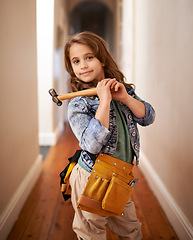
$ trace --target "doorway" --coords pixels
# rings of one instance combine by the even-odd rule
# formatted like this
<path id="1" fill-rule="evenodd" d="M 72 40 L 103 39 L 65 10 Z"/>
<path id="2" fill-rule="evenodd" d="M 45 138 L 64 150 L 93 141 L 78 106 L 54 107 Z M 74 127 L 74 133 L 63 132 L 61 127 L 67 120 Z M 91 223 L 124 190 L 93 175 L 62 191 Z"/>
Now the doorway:
<path id="1" fill-rule="evenodd" d="M 91 1 L 85 1 L 76 5 L 69 15 L 69 32 L 70 34 L 74 34 L 83 31 L 90 31 L 95 33 L 103 38 L 106 42 L 109 49 L 112 54 L 114 54 L 114 21 L 113 14 L 109 8 L 103 3 L 95 1 L 89 2 Z"/>

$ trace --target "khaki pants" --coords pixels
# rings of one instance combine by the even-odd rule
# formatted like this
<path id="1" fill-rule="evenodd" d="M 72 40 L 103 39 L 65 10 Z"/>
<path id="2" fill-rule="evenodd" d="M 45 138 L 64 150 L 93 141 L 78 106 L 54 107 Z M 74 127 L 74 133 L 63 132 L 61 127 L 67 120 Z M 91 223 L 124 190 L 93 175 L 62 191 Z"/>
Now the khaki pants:
<path id="1" fill-rule="evenodd" d="M 106 224 L 110 230 L 114 233 L 118 235 L 120 240 L 138 240 L 142 239 L 141 228 L 141 224 L 138 220 L 136 216 L 135 207 L 133 202 L 131 201 L 128 202 L 124 210 L 124 216 L 103 217 L 95 214 L 84 211 L 78 210 L 76 206 L 77 206 L 77 202 L 79 197 L 82 193 L 86 185 L 88 178 L 91 175 L 77 164 L 74 168 L 71 174 L 70 179 L 70 183 L 72 190 L 71 195 L 71 199 L 72 203 L 75 213 L 73 224 L 73 229 L 77 235 L 78 239 L 89 240 L 106 240 Z"/>

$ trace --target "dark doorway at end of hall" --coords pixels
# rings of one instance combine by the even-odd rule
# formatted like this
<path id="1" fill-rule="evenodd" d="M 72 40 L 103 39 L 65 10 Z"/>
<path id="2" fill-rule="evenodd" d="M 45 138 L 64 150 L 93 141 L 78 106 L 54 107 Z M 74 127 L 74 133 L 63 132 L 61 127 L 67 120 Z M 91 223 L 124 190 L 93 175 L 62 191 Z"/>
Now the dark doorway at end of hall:
<path id="1" fill-rule="evenodd" d="M 99 2 L 95 2 L 85 1 L 76 5 L 72 11 L 69 16 L 70 23 L 69 34 L 73 34 L 84 31 L 90 31 L 95 33 L 103 38 L 106 42 L 111 53 L 113 54 L 114 50 L 114 18 L 113 14 L 110 10 L 105 4 Z"/>

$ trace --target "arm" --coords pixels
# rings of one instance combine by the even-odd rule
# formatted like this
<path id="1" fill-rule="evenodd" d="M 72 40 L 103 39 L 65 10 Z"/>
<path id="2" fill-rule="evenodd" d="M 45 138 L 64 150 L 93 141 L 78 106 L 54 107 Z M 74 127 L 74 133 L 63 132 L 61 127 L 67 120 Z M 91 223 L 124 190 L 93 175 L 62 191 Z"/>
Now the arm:
<path id="1" fill-rule="evenodd" d="M 100 100 L 99 106 L 96 112 L 95 117 L 102 125 L 108 129 L 109 127 L 109 122 L 110 104 L 112 99 L 111 88 L 110 88 L 112 81 L 111 79 L 105 79 L 101 81 L 97 84 L 96 90 Z"/>
<path id="2" fill-rule="evenodd" d="M 111 134 L 109 130 L 102 125 L 97 119 L 95 119 L 93 115 L 89 113 L 89 105 L 88 105 L 86 100 L 82 97 L 78 97 L 73 99 L 69 102 L 68 109 L 68 116 L 69 122 L 73 132 L 77 138 L 79 142 L 79 146 L 84 150 L 88 151 L 91 153 L 96 154 L 100 152 L 104 144 L 105 145 L 109 139 L 110 135 Z"/>
<path id="3" fill-rule="evenodd" d="M 134 98 L 128 94 L 127 95 L 122 101 L 122 103 L 126 105 L 132 112 L 137 118 L 144 118 L 146 114 L 146 110 L 145 105 L 144 103 Z"/>
<path id="4" fill-rule="evenodd" d="M 111 85 L 111 88 L 115 90 L 114 91 L 112 94 L 112 98 L 121 102 L 127 106 L 137 118 L 141 118 L 145 117 L 146 111 L 145 112 L 145 107 L 144 103 L 134 98 L 130 95 L 127 92 L 125 86 L 121 83 L 115 80 L 114 80 Z"/>
<path id="5" fill-rule="evenodd" d="M 127 89 L 126 88 L 124 85 L 116 81 L 110 86 L 115 89 L 112 95 L 113 99 L 117 100 L 121 102 L 127 106 L 131 111 L 133 115 L 133 119 L 138 123 L 143 126 L 146 126 L 154 122 L 155 116 L 155 112 L 152 106 L 148 103 L 140 99 L 135 93 L 134 89 L 131 87 Z"/>

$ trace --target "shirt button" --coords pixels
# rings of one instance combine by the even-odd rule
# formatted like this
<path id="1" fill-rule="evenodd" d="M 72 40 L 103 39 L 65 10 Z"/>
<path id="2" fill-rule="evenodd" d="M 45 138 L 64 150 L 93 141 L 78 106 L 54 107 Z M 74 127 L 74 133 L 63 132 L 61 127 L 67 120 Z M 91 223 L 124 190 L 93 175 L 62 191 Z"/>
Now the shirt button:
<path id="1" fill-rule="evenodd" d="M 131 114 L 128 116 L 131 121 L 132 119 L 132 115 Z"/>
<path id="2" fill-rule="evenodd" d="M 136 132 L 135 131 L 133 132 L 132 133 L 133 138 L 135 135 L 136 137 Z"/>
<path id="3" fill-rule="evenodd" d="M 136 143 L 134 147 L 136 151 L 138 148 L 137 144 Z"/>

